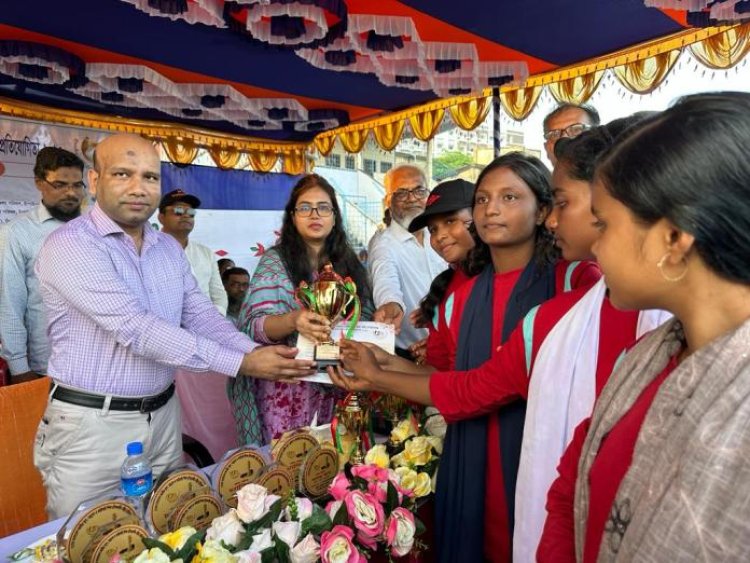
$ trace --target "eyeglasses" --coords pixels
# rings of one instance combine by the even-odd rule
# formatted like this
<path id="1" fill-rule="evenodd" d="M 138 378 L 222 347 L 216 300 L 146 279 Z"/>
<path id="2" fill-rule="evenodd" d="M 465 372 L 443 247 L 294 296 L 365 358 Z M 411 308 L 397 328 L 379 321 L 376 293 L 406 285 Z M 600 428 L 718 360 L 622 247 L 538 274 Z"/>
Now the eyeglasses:
<path id="1" fill-rule="evenodd" d="M 581 123 L 574 123 L 562 129 L 553 129 L 546 132 L 543 136 L 546 141 L 554 140 L 558 140 L 563 137 L 573 138 L 579 135 L 590 128 L 590 125 Z"/>
<path id="2" fill-rule="evenodd" d="M 77 190 L 75 191 L 84 190 L 86 187 L 85 183 L 81 181 L 72 183 L 69 183 L 58 181 L 51 182 L 45 179 L 40 179 L 45 183 L 57 191 L 64 191 L 70 189 Z"/>
<path id="3" fill-rule="evenodd" d="M 302 204 L 294 208 L 295 213 L 299 216 L 304 218 L 312 216 L 313 211 L 316 211 L 319 217 L 328 217 L 332 215 L 333 211 L 333 205 L 326 203 L 320 203 L 316 206 L 312 206 L 308 204 Z"/>
<path id="4" fill-rule="evenodd" d="M 195 217 L 197 213 L 197 210 L 192 208 L 178 207 L 172 207 L 171 212 L 175 215 L 180 216 L 185 215 L 189 217 Z"/>
<path id="5" fill-rule="evenodd" d="M 429 193 L 428 189 L 422 186 L 418 186 L 410 190 L 408 189 L 401 189 L 395 190 L 392 194 L 392 199 L 399 202 L 403 202 L 408 200 L 409 196 L 413 196 L 417 200 L 423 199 L 427 197 Z"/>

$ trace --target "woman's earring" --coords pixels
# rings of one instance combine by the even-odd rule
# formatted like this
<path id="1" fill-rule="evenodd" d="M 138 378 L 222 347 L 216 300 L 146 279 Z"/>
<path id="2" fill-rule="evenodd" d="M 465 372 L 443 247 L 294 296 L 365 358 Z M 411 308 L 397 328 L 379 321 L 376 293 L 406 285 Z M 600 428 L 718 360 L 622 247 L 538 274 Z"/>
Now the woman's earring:
<path id="1" fill-rule="evenodd" d="M 664 268 L 666 261 L 670 254 L 668 251 L 657 263 L 657 267 L 661 274 L 664 279 L 669 282 L 677 282 L 682 280 L 686 276 L 688 269 L 688 265 L 686 260 L 683 256 L 682 260 L 685 264 L 683 270 L 678 276 L 674 277 L 668 275 L 664 272 Z"/>

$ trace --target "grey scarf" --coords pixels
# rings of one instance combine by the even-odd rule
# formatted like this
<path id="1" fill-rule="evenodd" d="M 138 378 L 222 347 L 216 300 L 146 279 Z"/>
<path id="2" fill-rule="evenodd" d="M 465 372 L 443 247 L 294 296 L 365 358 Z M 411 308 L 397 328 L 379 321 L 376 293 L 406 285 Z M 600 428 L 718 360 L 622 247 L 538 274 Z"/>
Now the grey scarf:
<path id="1" fill-rule="evenodd" d="M 631 465 L 619 487 L 607 522 L 598 557 L 598 562 L 746 561 L 750 560 L 750 320 L 738 328 L 723 335 L 685 359 L 663 382 L 647 414 L 638 436 Z M 588 475 L 603 438 L 630 408 L 647 385 L 662 371 L 681 345 L 682 329 L 680 322 L 674 319 L 648 335 L 636 345 L 612 375 L 596 405 L 581 457 L 575 496 L 575 522 L 576 558 L 582 560 L 589 501 Z"/>

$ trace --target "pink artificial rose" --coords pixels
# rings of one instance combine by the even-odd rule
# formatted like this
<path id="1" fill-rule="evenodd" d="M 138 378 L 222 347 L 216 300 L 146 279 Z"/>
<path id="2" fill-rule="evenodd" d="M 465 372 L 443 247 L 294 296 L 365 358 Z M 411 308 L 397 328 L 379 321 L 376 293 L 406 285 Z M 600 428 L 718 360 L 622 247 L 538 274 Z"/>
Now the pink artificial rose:
<path id="1" fill-rule="evenodd" d="M 357 539 L 362 545 L 371 550 L 375 551 L 377 548 L 377 538 L 369 536 L 365 534 L 358 530 L 357 535 Z"/>
<path id="2" fill-rule="evenodd" d="M 388 478 L 388 470 L 374 465 L 358 465 L 352 467 L 351 472 L 353 476 L 359 477 L 368 481 L 386 481 Z"/>
<path id="3" fill-rule="evenodd" d="M 375 498 L 379 503 L 383 504 L 387 502 L 387 482 L 377 482 L 373 481 L 368 484 L 368 492 L 375 497 Z"/>
<path id="4" fill-rule="evenodd" d="M 320 553 L 322 563 L 367 563 L 367 559 L 358 551 L 353 542 L 354 533 L 352 529 L 342 525 L 337 525 L 329 532 L 323 532 L 321 536 Z"/>
<path id="5" fill-rule="evenodd" d="M 407 554 L 412 550 L 414 543 L 414 536 L 416 531 L 416 527 L 413 513 L 405 508 L 400 507 L 393 510 L 387 524 L 385 532 L 385 537 L 387 545 L 391 548 L 391 554 L 397 557 L 401 557 Z"/>
<path id="6" fill-rule="evenodd" d="M 346 495 L 349 491 L 349 488 L 351 484 L 342 471 L 336 475 L 329 488 L 329 492 L 334 499 L 335 500 L 343 500 Z"/>
<path id="7" fill-rule="evenodd" d="M 355 528 L 365 536 L 372 538 L 376 537 L 383 532 L 385 516 L 384 515 L 383 507 L 372 494 L 363 492 L 359 490 L 355 490 L 348 493 L 344 500 L 348 512 L 354 524 Z"/>

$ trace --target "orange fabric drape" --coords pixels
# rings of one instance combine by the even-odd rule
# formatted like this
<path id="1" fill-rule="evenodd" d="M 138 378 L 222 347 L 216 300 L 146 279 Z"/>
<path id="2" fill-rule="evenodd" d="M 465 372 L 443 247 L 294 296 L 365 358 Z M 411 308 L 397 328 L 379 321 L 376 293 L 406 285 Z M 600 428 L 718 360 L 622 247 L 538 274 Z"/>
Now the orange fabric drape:
<path id="1" fill-rule="evenodd" d="M 316 148 L 320 154 L 324 157 L 328 155 L 332 150 L 335 144 L 336 136 L 334 135 L 330 135 L 326 136 L 319 136 L 315 137 L 314 142 Z"/>
<path id="2" fill-rule="evenodd" d="M 189 139 L 179 139 L 172 136 L 161 142 L 170 161 L 179 164 L 189 164 L 194 161 L 198 154 L 198 147 L 195 142 Z"/>
<path id="3" fill-rule="evenodd" d="M 241 152 L 234 148 L 223 147 L 216 145 L 212 145 L 208 150 L 209 154 L 216 165 L 218 167 L 222 169 L 233 169 L 239 161 L 241 156 Z"/>
<path id="4" fill-rule="evenodd" d="M 466 130 L 472 130 L 479 126 L 485 119 L 491 107 L 491 99 L 487 97 L 465 101 L 449 108 L 451 116 L 455 124 L 460 128 Z"/>
<path id="5" fill-rule="evenodd" d="M 531 112 L 534 108 L 542 91 L 542 86 L 531 87 L 513 90 L 502 93 L 500 97 L 502 105 L 509 116 L 518 121 L 525 119 Z"/>
<path id="6" fill-rule="evenodd" d="M 553 97 L 558 103 L 567 102 L 577 104 L 583 104 L 592 96 L 599 84 L 604 74 L 604 71 L 598 71 L 550 84 L 548 88 Z"/>
<path id="7" fill-rule="evenodd" d="M 303 151 L 294 151 L 289 153 L 285 153 L 283 157 L 283 172 L 292 175 L 304 174 L 306 170 L 305 163 L 306 165 L 305 152 Z"/>
<path id="8" fill-rule="evenodd" d="M 706 39 L 690 46 L 690 50 L 694 57 L 704 65 L 713 69 L 726 69 L 731 68 L 741 61 L 750 51 L 750 24 L 745 24 Z"/>
<path id="9" fill-rule="evenodd" d="M 680 50 L 674 50 L 629 63 L 613 69 L 614 74 L 621 84 L 631 92 L 644 95 L 654 91 L 663 82 L 678 59 L 681 52 Z"/>
<path id="10" fill-rule="evenodd" d="M 443 119 L 445 113 L 445 109 L 433 109 L 409 117 L 409 122 L 415 137 L 422 141 L 429 141 L 438 131 Z"/>
<path id="11" fill-rule="evenodd" d="M 250 164 L 253 170 L 260 172 L 270 172 L 274 167 L 278 159 L 277 153 L 273 151 L 268 150 L 266 151 L 250 151 L 248 154 Z"/>
<path id="12" fill-rule="evenodd" d="M 339 133 L 339 140 L 346 151 L 350 153 L 357 153 L 361 151 L 367 139 L 369 133 L 369 129 L 360 129 Z"/>
<path id="13" fill-rule="evenodd" d="M 33 462 L 33 449 L 36 432 L 46 407 L 50 384 L 49 378 L 45 377 L 33 381 L 0 387 L 0 418 L 2 425 L 0 436 L 0 497 L 0 537 L 4 537 L 43 523 L 47 520 L 45 508 L 46 502 L 46 494 L 40 475 Z"/>
<path id="14" fill-rule="evenodd" d="M 401 139 L 405 125 L 405 120 L 399 120 L 393 122 L 380 125 L 373 127 L 373 133 L 377 144 L 383 149 L 387 151 L 393 150 Z"/>

